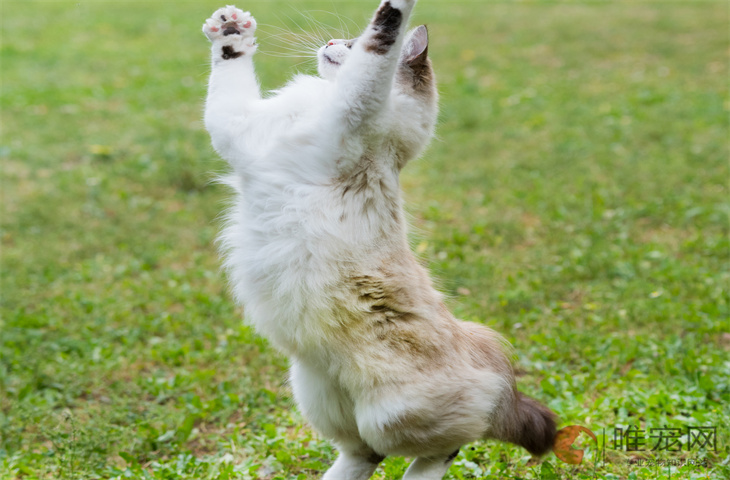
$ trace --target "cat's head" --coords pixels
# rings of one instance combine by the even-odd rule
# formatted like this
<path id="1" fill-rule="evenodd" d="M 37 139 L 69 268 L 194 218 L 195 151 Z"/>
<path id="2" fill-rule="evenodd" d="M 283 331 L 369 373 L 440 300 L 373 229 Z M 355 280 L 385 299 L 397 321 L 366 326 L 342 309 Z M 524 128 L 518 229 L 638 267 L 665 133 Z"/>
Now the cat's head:
<path id="1" fill-rule="evenodd" d="M 349 40 L 339 39 L 333 39 L 319 49 L 317 53 L 318 63 L 318 70 L 321 77 L 330 80 L 335 79 L 341 65 L 345 63 L 351 52 L 351 50 L 358 38 Z"/>
<path id="2" fill-rule="evenodd" d="M 340 68 L 348 59 L 357 40 L 357 38 L 351 40 L 335 39 L 331 40 L 325 45 L 319 49 L 317 53 L 318 63 L 318 70 L 321 77 L 330 80 L 334 80 Z M 421 25 L 408 33 L 402 49 L 400 61 L 402 66 L 409 67 L 415 72 L 419 73 L 427 62 L 428 33 L 425 25 Z"/>

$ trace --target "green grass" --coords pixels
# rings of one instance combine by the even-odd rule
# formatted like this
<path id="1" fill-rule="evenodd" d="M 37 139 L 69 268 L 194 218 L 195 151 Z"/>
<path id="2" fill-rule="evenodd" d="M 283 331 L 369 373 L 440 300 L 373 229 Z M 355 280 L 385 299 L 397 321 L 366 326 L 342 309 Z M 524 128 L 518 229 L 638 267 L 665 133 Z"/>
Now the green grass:
<path id="1" fill-rule="evenodd" d="M 430 265 L 458 317 L 488 324 L 504 334 L 515 346 L 520 388 L 550 405 L 566 425 L 581 424 L 610 438 L 615 427 L 717 426 L 717 452 L 695 447 L 680 453 L 647 452 L 645 458 L 707 461 L 709 466 L 651 467 L 627 464 L 636 455 L 606 446 L 606 461 L 596 467 L 595 479 L 717 479 L 730 477 L 730 363 L 728 195 L 728 5 L 723 2 L 665 2 L 504 3 L 420 1 L 414 21 L 430 25 L 432 57 L 440 80 L 442 114 L 437 138 L 423 159 L 405 169 L 403 183 L 414 228 L 413 245 Z M 220 271 L 214 241 L 227 192 L 208 181 L 225 167 L 212 150 L 201 122 L 209 49 L 199 27 L 219 2 L 2 2 L 2 227 L 2 310 L 0 320 L 0 479 L 315 479 L 337 453 L 307 426 L 293 404 L 285 379 L 286 360 L 242 324 Z M 551 454 L 540 467 L 521 448 L 483 441 L 462 449 L 448 479 L 594 478 L 594 447 L 580 467 L 563 464 Z M 377 2 L 300 1 L 247 3 L 261 24 L 259 36 L 265 50 L 267 33 L 302 20 L 301 11 L 338 26 L 329 10 L 362 25 Z M 258 69 L 265 88 L 275 88 L 291 76 L 298 61 L 259 54 Z M 388 458 L 375 478 L 399 478 L 407 465 L 406 459 Z"/>

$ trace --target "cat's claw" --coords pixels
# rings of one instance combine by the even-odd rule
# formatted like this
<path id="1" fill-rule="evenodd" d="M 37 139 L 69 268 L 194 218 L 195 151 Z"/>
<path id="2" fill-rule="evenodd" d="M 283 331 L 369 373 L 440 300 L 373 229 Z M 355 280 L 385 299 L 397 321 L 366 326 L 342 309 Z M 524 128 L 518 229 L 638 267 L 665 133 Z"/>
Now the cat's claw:
<path id="1" fill-rule="evenodd" d="M 211 17 L 207 19 L 203 26 L 203 32 L 211 42 L 223 46 L 228 45 L 245 49 L 250 49 L 255 47 L 255 40 L 253 36 L 256 28 L 256 22 L 249 12 L 245 12 L 233 6 L 230 5 L 216 10 Z"/>

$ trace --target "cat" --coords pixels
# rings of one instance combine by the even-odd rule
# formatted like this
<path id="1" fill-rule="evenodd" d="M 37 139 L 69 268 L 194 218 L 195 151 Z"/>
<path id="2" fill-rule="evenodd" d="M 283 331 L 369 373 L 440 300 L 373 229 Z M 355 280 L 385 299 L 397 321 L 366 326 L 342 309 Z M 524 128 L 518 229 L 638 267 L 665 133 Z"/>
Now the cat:
<path id="1" fill-rule="evenodd" d="M 221 237 L 227 271 L 237 300 L 244 306 L 245 320 L 291 358 L 290 381 L 294 398 L 307 420 L 336 446 L 340 455 L 324 475 L 324 480 L 362 480 L 370 478 L 380 462 L 388 455 L 415 457 L 403 479 L 442 479 L 463 444 L 488 437 L 519 444 L 537 456 L 551 450 L 557 419 L 551 410 L 517 391 L 508 346 L 498 334 L 482 325 L 459 321 L 451 315 L 426 272 L 409 249 L 398 179 L 400 170 L 423 150 L 434 133 L 438 98 L 434 73 L 428 54 L 428 34 L 426 26 L 405 30 L 416 0 L 383 0 L 362 35 L 352 40 L 333 39 L 317 51 L 319 76 L 297 75 L 287 86 L 263 98 L 254 70 L 256 19 L 231 5 L 217 10 L 202 28 L 212 45 L 212 64 L 204 118 L 214 149 L 229 162 L 233 172 L 226 182 L 235 189 L 236 201 Z"/>

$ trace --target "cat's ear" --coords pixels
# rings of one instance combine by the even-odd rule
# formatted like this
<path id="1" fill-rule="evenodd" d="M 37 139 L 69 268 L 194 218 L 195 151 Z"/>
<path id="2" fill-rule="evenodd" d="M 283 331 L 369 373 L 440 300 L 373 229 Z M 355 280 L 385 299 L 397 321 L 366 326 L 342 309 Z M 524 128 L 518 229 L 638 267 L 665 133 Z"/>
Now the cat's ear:
<path id="1" fill-rule="evenodd" d="M 403 49 L 403 63 L 413 68 L 422 66 L 426 63 L 428 47 L 428 31 L 426 25 L 421 25 L 410 32 L 406 44 Z"/>

